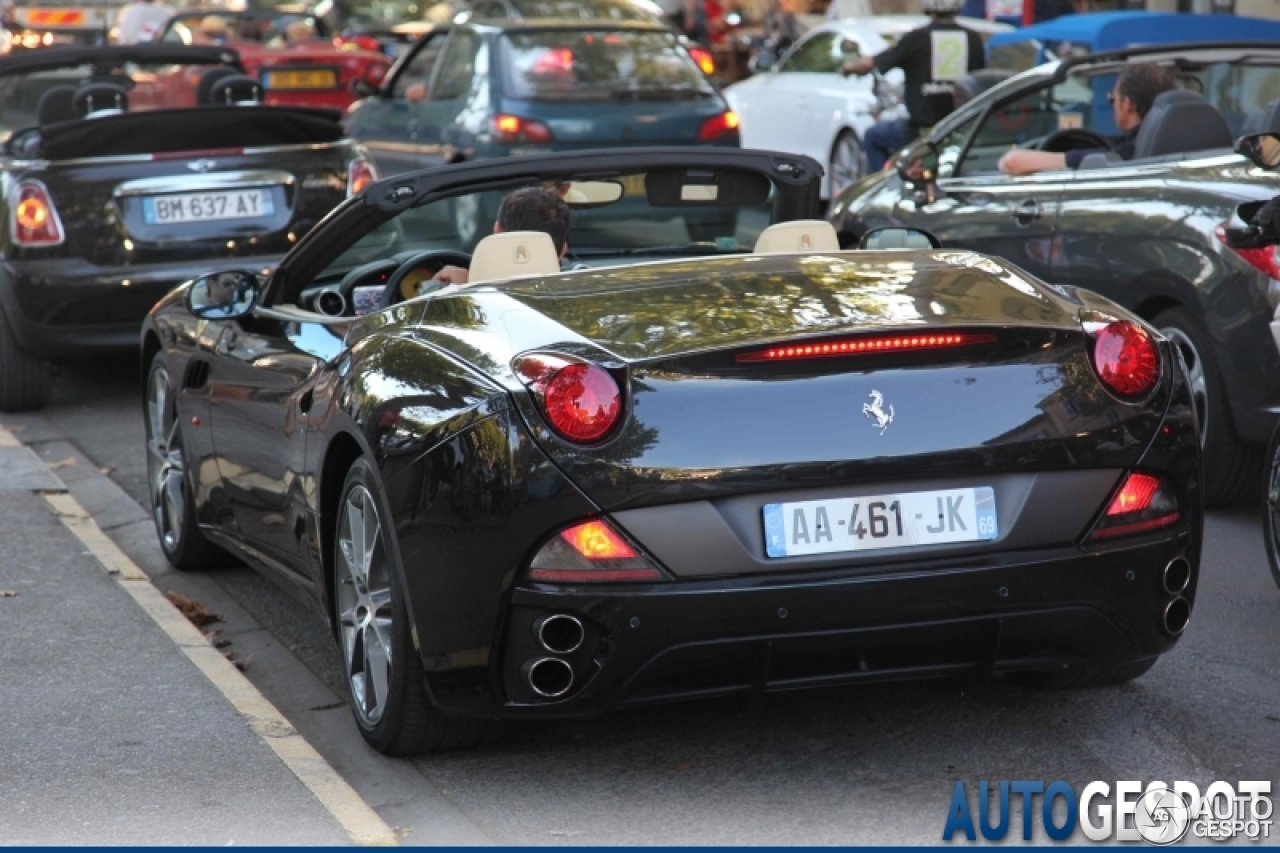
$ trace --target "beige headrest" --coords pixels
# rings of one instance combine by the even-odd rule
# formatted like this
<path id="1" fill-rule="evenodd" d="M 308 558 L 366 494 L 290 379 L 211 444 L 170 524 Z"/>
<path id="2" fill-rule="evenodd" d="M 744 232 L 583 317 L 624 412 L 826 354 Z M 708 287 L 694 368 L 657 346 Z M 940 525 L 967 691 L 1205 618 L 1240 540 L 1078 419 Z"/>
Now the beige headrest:
<path id="1" fill-rule="evenodd" d="M 828 222 L 820 220 L 799 220 L 775 224 L 768 227 L 760 234 L 754 248 L 754 253 L 763 254 L 807 252 L 827 252 L 840 251 L 839 241 L 834 227 Z"/>
<path id="2" fill-rule="evenodd" d="M 556 274 L 560 272 L 560 260 L 551 237 L 544 232 L 515 231 L 491 235 L 481 240 L 475 249 L 469 269 L 468 280 L 470 284 L 508 279 L 523 276 Z"/>

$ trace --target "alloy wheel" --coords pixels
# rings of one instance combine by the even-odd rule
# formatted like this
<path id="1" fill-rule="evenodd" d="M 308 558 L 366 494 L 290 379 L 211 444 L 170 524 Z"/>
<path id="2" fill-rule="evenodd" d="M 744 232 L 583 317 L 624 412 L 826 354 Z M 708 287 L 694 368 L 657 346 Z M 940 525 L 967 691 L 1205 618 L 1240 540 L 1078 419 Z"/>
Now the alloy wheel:
<path id="1" fill-rule="evenodd" d="M 1190 388 L 1200 430 L 1201 443 L 1203 447 L 1208 431 L 1208 384 L 1205 365 L 1192 340 L 1184 331 L 1176 327 L 1167 327 L 1159 331 L 1173 343 L 1182 357 L 1187 373 Z"/>
<path id="2" fill-rule="evenodd" d="M 375 727 L 385 713 L 390 694 L 393 661 L 392 656 L 393 617 L 387 550 L 373 496 L 364 486 L 357 484 L 350 488 L 343 501 L 338 534 L 337 599 L 342 645 L 351 694 L 358 717 L 366 726 Z"/>
<path id="3" fill-rule="evenodd" d="M 847 187 L 864 176 L 867 171 L 866 155 L 856 136 L 846 131 L 838 138 L 832 153 L 830 167 L 830 197 L 833 202 Z"/>
<path id="4" fill-rule="evenodd" d="M 167 371 L 164 367 L 158 367 L 152 371 L 146 404 L 149 481 L 153 518 L 163 547 L 167 553 L 173 554 L 181 544 L 187 507 L 185 461 L 181 445 L 179 426 Z"/>

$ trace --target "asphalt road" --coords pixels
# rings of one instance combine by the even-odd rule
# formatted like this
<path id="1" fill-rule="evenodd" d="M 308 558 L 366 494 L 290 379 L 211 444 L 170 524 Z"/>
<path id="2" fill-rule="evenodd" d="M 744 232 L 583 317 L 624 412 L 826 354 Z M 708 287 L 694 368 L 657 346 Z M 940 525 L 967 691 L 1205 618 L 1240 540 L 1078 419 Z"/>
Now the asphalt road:
<path id="1" fill-rule="evenodd" d="M 1256 511 L 1211 512 L 1197 608 L 1185 638 L 1148 675 L 1124 687 L 1056 693 L 1023 690 L 1001 683 L 957 695 L 925 685 L 891 685 L 667 706 L 610 715 L 592 722 L 508 726 L 493 740 L 468 753 L 408 761 L 385 760 L 364 747 L 342 703 L 340 662 L 320 619 L 247 569 L 231 567 L 185 582 L 230 616 L 235 640 L 253 660 L 247 674 L 392 825 L 401 828 L 404 843 L 613 844 L 778 844 L 937 843 L 956 780 L 1068 780 L 1078 793 L 1089 780 L 1189 780 L 1203 788 L 1212 780 L 1268 779 L 1280 790 L 1280 594 L 1268 572 Z M 45 417 L 85 456 L 139 503 L 146 498 L 138 374 L 133 359 L 64 367 Z M 67 453 L 67 444 L 51 442 L 43 452 L 47 459 Z"/>

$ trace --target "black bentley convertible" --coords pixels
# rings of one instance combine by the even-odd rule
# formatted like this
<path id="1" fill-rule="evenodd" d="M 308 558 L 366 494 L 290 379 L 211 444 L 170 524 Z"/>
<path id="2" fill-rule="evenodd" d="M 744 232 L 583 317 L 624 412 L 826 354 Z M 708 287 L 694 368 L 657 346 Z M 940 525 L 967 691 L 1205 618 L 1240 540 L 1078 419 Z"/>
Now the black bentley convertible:
<path id="1" fill-rule="evenodd" d="M 1232 224 L 1237 204 L 1270 199 L 1280 191 L 1280 174 L 1255 168 L 1231 150 L 1235 138 L 1257 130 L 1280 130 L 1280 44 L 1266 43 L 1143 46 L 1077 57 L 1031 69 L 985 91 L 940 123 L 902 161 L 934 162 L 929 183 L 889 171 L 853 186 L 833 204 L 832 221 L 855 239 L 862 230 L 892 224 L 930 230 L 946 245 L 1000 256 L 1048 282 L 1092 289 L 1133 311 L 1176 343 L 1189 369 L 1205 448 L 1206 495 L 1211 502 L 1230 502 L 1257 492 L 1261 451 L 1280 415 L 1280 355 L 1271 341 L 1269 324 L 1280 301 L 1280 261 L 1272 249 L 1235 251 L 1223 244 L 1223 228 Z M 1157 63 L 1172 75 L 1180 88 L 1160 96 L 1136 135 L 1134 159 L 1127 161 L 1110 152 L 1117 134 L 1108 97 L 1121 68 L 1132 63 Z M 1095 148 L 1079 168 L 1013 177 L 998 172 L 999 158 L 1014 145 L 1056 152 Z"/>
<path id="2" fill-rule="evenodd" d="M 158 304 L 144 325 L 145 401 L 153 510 L 162 547 L 175 567 L 193 569 L 235 555 L 292 588 L 328 619 L 343 655 L 355 719 L 366 740 L 389 755 L 455 748 L 475 741 L 481 719 L 575 717 L 648 702 L 904 678 L 980 683 L 994 674 L 1047 686 L 1114 683 L 1138 677 L 1175 643 L 1192 614 L 1201 546 L 1200 454 L 1188 381 L 1169 342 L 1124 309 L 1087 291 L 1047 286 L 999 261 L 961 250 L 841 251 L 831 225 L 816 220 L 822 170 L 808 158 L 754 151 L 647 149 L 549 155 L 431 169 L 378 182 L 337 208 L 264 279 L 251 270 L 200 276 Z M 564 267 L 546 233 L 516 231 L 488 236 L 466 255 L 451 209 L 534 184 L 559 190 L 573 211 Z M 729 223 L 713 243 L 688 243 L 685 217 Z M 470 266 L 469 286 L 441 288 L 430 277 L 444 264 Z M 866 237 L 876 248 L 912 235 L 888 230 Z"/>
<path id="3" fill-rule="evenodd" d="M 0 282 L 0 411 L 39 408 L 49 391 L 49 360 L 136 347 L 141 318 L 170 288 L 220 263 L 269 268 L 339 201 L 373 177 L 368 164 L 342 135 L 336 111 L 261 106 L 258 83 L 244 74 L 236 53 L 222 48 L 146 45 L 126 47 L 52 48 L 0 57 L 0 173 L 3 177 Z"/>

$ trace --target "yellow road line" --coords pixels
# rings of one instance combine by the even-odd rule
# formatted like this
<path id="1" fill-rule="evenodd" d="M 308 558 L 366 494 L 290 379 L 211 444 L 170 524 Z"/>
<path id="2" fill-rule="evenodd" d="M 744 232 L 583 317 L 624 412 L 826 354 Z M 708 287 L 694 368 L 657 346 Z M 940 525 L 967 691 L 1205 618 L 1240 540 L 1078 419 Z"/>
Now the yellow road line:
<path id="1" fill-rule="evenodd" d="M 396 846 L 399 842 L 394 831 L 292 726 L 259 690 L 209 643 L 208 639 L 152 584 L 149 578 L 98 526 L 69 493 L 45 491 L 44 496 L 58 518 L 72 532 L 140 606 L 226 698 L 253 731 L 257 733 L 342 826 L 356 845 Z M 14 440 L 12 434 L 0 426 L 0 447 Z"/>

